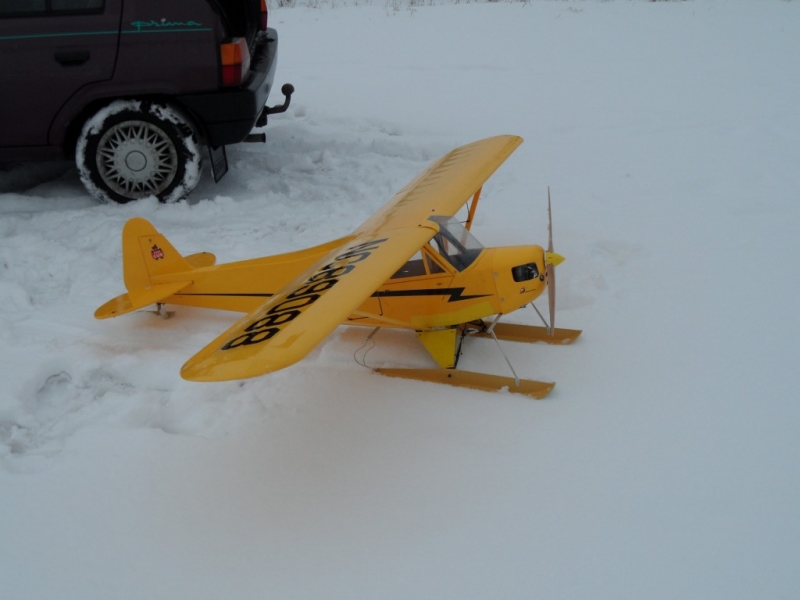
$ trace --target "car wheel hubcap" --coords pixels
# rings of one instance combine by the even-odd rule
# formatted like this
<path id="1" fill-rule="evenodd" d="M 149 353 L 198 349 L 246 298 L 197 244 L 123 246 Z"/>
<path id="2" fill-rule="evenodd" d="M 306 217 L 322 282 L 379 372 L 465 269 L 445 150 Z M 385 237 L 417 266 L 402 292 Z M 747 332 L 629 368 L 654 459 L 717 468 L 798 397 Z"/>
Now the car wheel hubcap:
<path id="1" fill-rule="evenodd" d="M 125 159 L 126 165 L 131 171 L 138 172 L 142 171 L 146 167 L 147 163 L 147 159 L 145 155 L 138 151 L 133 151 L 127 155 Z"/>
<path id="2" fill-rule="evenodd" d="M 163 130 L 145 121 L 126 121 L 110 128 L 101 138 L 98 146 L 97 161 L 99 172 L 106 184 L 115 192 L 125 197 L 134 198 L 160 194 L 172 183 L 177 171 L 178 162 L 176 149 L 172 141 Z"/>

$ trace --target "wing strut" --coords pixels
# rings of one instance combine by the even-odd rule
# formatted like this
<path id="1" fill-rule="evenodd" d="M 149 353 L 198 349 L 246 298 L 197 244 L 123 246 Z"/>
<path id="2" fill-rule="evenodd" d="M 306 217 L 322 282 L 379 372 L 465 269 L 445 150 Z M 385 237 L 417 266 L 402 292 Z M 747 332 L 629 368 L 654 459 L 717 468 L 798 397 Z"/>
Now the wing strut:
<path id="1" fill-rule="evenodd" d="M 471 203 L 469 209 L 467 220 L 464 226 L 468 230 L 470 230 L 474 217 L 477 207 L 478 202 L 482 191 L 482 186 L 475 193 Z"/>

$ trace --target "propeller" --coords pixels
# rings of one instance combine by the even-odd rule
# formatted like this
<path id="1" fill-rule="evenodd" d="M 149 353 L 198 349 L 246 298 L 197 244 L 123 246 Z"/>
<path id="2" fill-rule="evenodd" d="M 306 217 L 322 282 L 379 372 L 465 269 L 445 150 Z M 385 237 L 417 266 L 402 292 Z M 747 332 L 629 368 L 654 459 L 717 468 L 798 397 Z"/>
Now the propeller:
<path id="1" fill-rule="evenodd" d="M 552 218 L 550 190 L 548 185 L 548 228 L 549 238 L 547 250 L 545 254 L 546 275 L 547 281 L 549 312 L 549 332 L 552 337 L 555 332 L 555 306 L 556 288 L 555 267 L 565 260 L 564 257 L 554 252 L 553 243 Z"/>

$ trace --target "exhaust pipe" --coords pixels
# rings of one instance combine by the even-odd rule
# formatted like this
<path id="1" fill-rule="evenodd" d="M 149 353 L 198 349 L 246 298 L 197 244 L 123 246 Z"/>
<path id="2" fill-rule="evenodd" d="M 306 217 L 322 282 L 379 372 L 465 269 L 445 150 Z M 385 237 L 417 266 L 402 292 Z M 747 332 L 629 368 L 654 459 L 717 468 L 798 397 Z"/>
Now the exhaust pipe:
<path id="1" fill-rule="evenodd" d="M 243 143 L 266 143 L 266 134 L 262 132 L 258 133 L 253 133 L 249 134 L 244 138 Z"/>

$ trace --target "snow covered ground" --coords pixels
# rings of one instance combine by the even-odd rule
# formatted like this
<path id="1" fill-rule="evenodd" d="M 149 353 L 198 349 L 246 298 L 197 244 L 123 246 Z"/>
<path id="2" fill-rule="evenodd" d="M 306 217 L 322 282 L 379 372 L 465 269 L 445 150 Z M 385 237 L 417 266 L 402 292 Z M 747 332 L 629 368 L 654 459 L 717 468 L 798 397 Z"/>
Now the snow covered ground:
<path id="1" fill-rule="evenodd" d="M 207 176 L 186 204 L 162 205 L 146 200 L 125 206 L 96 205 L 69 164 L 32 164 L 0 167 L 0 597 L 10 599 L 119 599 L 698 598 L 795 598 L 800 585 L 800 446 L 798 272 L 800 217 L 800 77 L 800 2 L 775 0 L 565 2 L 467 3 L 395 9 L 394 4 L 272 10 L 271 22 L 282 35 L 278 82 L 291 81 L 298 88 L 290 112 L 270 119 L 267 144 L 229 148 L 231 172 L 216 186 Z M 572 348 L 504 344 L 520 375 L 558 382 L 546 401 L 381 378 L 354 362 L 367 330 L 341 328 L 305 360 L 284 371 L 242 383 L 196 384 L 179 379 L 181 364 L 231 323 L 237 315 L 180 308 L 170 321 L 143 312 L 103 323 L 92 318 L 94 308 L 122 291 L 120 230 L 130 216 L 148 217 L 184 253 L 208 250 L 225 262 L 309 246 L 348 233 L 432 160 L 455 146 L 498 133 L 521 134 L 527 141 L 487 184 L 473 233 L 487 246 L 545 241 L 547 185 L 552 190 L 557 250 L 568 258 L 559 269 L 559 325 L 585 329 Z M 367 363 L 429 366 L 432 362 L 410 334 L 380 332 Z M 463 367 L 506 375 L 508 369 L 490 341 L 473 340 L 461 362 Z M 536 323 L 533 311 L 521 311 L 512 320 Z"/>

